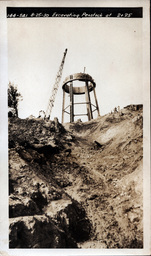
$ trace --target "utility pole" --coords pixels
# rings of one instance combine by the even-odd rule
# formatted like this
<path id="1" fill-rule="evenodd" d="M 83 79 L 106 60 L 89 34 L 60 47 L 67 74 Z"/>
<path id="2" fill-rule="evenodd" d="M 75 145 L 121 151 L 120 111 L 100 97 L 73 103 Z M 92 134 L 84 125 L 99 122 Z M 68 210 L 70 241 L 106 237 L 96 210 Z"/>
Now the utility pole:
<path id="1" fill-rule="evenodd" d="M 50 119 L 52 109 L 54 105 L 55 98 L 58 90 L 59 85 L 62 75 L 63 68 L 65 60 L 66 55 L 67 53 L 67 49 L 65 49 L 65 50 L 61 64 L 59 68 L 59 70 L 56 77 L 54 85 L 52 89 L 51 97 L 50 98 L 48 103 L 47 110 L 46 110 L 44 118 L 46 118 Z"/>

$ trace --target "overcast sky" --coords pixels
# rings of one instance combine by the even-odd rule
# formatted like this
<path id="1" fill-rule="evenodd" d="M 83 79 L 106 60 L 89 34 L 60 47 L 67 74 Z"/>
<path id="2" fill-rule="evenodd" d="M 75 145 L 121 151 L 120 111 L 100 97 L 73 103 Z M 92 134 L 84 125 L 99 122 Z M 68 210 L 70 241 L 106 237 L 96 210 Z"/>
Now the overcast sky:
<path id="1" fill-rule="evenodd" d="M 75 73 L 82 72 L 86 66 L 86 73 L 92 76 L 96 83 L 96 91 L 101 115 L 108 113 L 116 106 L 122 107 L 132 103 L 133 104 L 143 103 L 142 76 L 142 18 L 136 18 L 122 19 L 116 18 L 86 18 L 82 19 L 64 18 L 26 18 L 24 19 L 7 19 L 8 29 L 8 80 L 17 85 L 23 97 L 23 101 L 19 105 L 19 117 L 24 118 L 32 114 L 37 117 L 40 110 L 46 110 L 47 106 L 55 80 L 65 49 L 68 48 L 61 81 L 55 102 L 51 117 L 52 120 L 56 115 L 61 122 L 62 103 L 62 83 L 66 76 Z M 66 117 L 64 121 L 69 121 Z"/>

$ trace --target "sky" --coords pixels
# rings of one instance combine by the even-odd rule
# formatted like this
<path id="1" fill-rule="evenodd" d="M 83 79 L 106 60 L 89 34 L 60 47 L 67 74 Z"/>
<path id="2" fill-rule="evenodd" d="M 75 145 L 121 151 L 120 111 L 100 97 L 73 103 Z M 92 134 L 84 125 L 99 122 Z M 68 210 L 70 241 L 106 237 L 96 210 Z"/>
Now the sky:
<path id="1" fill-rule="evenodd" d="M 107 18 L 87 18 L 83 19 L 61 18 L 26 18 L 24 19 L 7 19 L 8 39 L 8 81 L 18 86 L 18 90 L 22 94 L 23 98 L 19 105 L 19 118 L 25 118 L 31 115 L 38 117 L 40 110 L 46 110 L 55 80 L 65 49 L 68 49 L 63 70 L 62 77 L 57 94 L 51 116 L 51 119 L 58 117 L 61 122 L 62 108 L 62 85 L 65 78 L 69 75 L 76 73 L 83 72 L 85 67 L 85 73 L 88 73 L 93 78 L 96 83 L 96 93 L 101 115 L 107 114 L 115 107 L 120 106 L 121 108 L 129 104 L 143 104 L 142 69 L 142 18 L 129 19 Z M 69 122 L 69 116 L 65 114 L 65 122 Z M 76 111 L 80 113 L 87 110 L 81 108 Z M 88 119 L 81 118 L 84 122 Z M 68 94 L 66 98 L 68 101 Z"/>

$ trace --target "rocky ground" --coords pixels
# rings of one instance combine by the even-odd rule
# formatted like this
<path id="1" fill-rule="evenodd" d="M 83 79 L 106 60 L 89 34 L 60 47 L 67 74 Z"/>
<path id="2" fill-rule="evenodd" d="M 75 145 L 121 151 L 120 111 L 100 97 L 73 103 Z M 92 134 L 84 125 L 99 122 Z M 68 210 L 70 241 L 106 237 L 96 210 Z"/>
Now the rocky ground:
<path id="1" fill-rule="evenodd" d="M 143 248 L 143 190 L 142 186 L 143 180 L 143 114 L 142 105 L 136 106 L 130 106 L 119 112 L 107 114 L 107 115 L 85 123 L 79 121 L 62 126 L 57 120 L 49 121 L 38 119 L 21 119 L 13 117 L 9 118 L 9 207 L 10 225 L 9 244 L 10 248 Z"/>

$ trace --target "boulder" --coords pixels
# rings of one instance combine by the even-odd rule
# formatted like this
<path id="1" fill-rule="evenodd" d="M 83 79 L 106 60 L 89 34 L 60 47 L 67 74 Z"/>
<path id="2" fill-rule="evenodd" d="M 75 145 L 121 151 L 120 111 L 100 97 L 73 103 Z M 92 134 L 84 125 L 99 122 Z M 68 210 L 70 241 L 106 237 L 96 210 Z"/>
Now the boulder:
<path id="1" fill-rule="evenodd" d="M 27 197 L 25 197 L 25 198 L 19 195 L 18 197 L 11 195 L 9 199 L 9 217 L 11 218 L 21 216 L 30 216 L 34 214 L 40 214 L 40 210 L 35 202 L 31 199 Z"/>
<path id="2" fill-rule="evenodd" d="M 9 248 L 77 248 L 77 245 L 75 241 L 70 237 L 62 230 L 56 226 L 56 225 L 50 217 L 42 215 L 36 215 L 34 216 L 27 216 L 10 219 L 10 223 L 9 244 Z"/>

